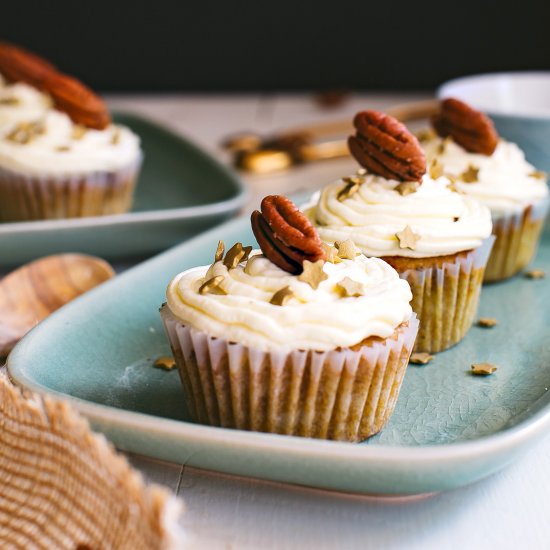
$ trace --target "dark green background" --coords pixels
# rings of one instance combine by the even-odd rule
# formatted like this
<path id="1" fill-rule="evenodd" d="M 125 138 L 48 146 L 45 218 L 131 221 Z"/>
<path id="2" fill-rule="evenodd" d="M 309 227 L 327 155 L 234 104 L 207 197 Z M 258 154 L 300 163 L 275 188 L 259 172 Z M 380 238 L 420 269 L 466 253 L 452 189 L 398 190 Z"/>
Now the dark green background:
<path id="1" fill-rule="evenodd" d="M 350 88 L 359 89 L 428 89 L 452 77 L 471 73 L 501 70 L 550 69 L 550 3 L 542 1 L 413 1 L 265 1 L 226 0 L 222 1 L 104 1 L 56 0 L 36 2 L 2 0 L 0 4 L 0 37 L 29 46 L 51 58 L 63 69 L 78 76 L 96 88 L 107 91 L 190 90 L 197 91 Z"/>

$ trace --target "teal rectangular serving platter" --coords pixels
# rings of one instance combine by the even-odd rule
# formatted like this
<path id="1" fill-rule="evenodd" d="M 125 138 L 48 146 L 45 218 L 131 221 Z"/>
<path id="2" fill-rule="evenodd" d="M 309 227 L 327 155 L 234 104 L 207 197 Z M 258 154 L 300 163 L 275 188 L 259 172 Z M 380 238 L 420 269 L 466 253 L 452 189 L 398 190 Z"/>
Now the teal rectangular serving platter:
<path id="1" fill-rule="evenodd" d="M 131 212 L 125 214 L 74 219 L 0 223 L 0 266 L 13 266 L 48 254 L 77 251 L 83 253 L 95 254 L 108 259 L 150 255 L 170 247 L 219 223 L 232 216 L 243 206 L 246 196 L 243 185 L 234 174 L 190 142 L 153 122 L 133 114 L 115 113 L 114 121 L 129 127 L 140 137 L 144 154 L 144 161 L 136 188 L 134 204 Z"/>
<path id="2" fill-rule="evenodd" d="M 248 219 L 241 218 L 217 227 L 130 270 L 67 305 L 38 326 L 15 348 L 8 360 L 9 373 L 15 384 L 67 399 L 119 448 L 206 469 L 335 490 L 375 494 L 410 494 L 440 491 L 474 482 L 503 468 L 527 449 L 531 443 L 550 428 L 550 307 L 550 279 L 530 280 L 521 275 L 507 282 L 484 287 L 479 315 L 497 318 L 499 324 L 490 330 L 474 326 L 464 340 L 454 348 L 439 355 L 426 366 L 409 366 L 395 412 L 382 433 L 361 444 L 356 444 L 240 431 L 199 425 L 189 421 L 177 372 L 154 369 L 153 360 L 170 352 L 158 314 L 168 281 L 177 273 L 193 266 L 210 263 L 219 237 L 227 242 L 254 243 Z M 550 273 L 550 233 L 547 229 L 535 264 Z M 499 366 L 495 374 L 485 377 L 471 375 L 471 363 L 488 361 Z"/>

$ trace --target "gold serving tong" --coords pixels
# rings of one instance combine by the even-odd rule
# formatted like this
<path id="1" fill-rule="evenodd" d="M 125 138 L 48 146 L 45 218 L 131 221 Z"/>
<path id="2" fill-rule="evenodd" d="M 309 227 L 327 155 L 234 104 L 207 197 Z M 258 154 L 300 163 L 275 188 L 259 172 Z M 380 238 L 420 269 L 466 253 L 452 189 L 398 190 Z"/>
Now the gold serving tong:
<path id="1" fill-rule="evenodd" d="M 269 136 L 263 136 L 251 132 L 231 135 L 223 141 L 222 147 L 232 155 L 233 165 L 240 170 L 258 174 L 266 174 L 287 169 L 300 164 L 345 157 L 349 155 L 347 140 L 337 136 L 348 136 L 353 130 L 350 120 L 318 124 L 297 128 Z M 385 112 L 403 122 L 427 118 L 439 111 L 439 100 L 432 99 L 423 101 L 412 102 L 396 105 Z"/>

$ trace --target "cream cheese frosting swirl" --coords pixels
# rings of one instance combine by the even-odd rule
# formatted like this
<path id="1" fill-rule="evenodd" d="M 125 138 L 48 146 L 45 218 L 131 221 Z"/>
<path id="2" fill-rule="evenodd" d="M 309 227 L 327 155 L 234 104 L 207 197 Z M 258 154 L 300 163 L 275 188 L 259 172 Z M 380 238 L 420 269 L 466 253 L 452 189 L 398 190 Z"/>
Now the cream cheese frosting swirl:
<path id="1" fill-rule="evenodd" d="M 17 123 L 26 121 L 35 120 L 42 117 L 52 106 L 52 102 L 48 95 L 45 94 L 33 87 L 24 83 L 7 83 L 0 74 L 0 128 L 12 127 Z"/>
<path id="2" fill-rule="evenodd" d="M 446 255 L 477 248 L 491 233 L 492 225 L 489 209 L 474 199 L 451 191 L 448 178 L 432 179 L 427 173 L 416 192 L 403 196 L 395 190 L 399 182 L 368 174 L 358 190 L 348 198 L 339 201 L 338 194 L 347 184 L 340 179 L 314 195 L 309 205 L 303 209 L 317 229 L 322 239 L 329 243 L 351 239 L 366 256 L 401 256 L 418 258 Z M 404 230 L 408 225 L 419 238 L 414 249 L 402 248 L 396 234 Z"/>
<path id="3" fill-rule="evenodd" d="M 516 144 L 504 140 L 500 140 L 494 153 L 489 156 L 469 152 L 451 140 L 444 140 L 438 136 L 421 142 L 429 163 L 436 159 L 441 165 L 444 173 L 456 179 L 455 186 L 459 191 L 477 199 L 489 207 L 495 218 L 521 212 L 527 207 L 543 200 L 549 195 L 545 177 L 541 178 L 532 165 L 526 161 L 524 154 Z M 471 167 L 477 170 L 477 181 L 470 183 L 460 181 L 460 176 Z"/>
<path id="4" fill-rule="evenodd" d="M 33 126 L 30 139 L 20 140 L 16 139 L 13 126 L 0 127 L 0 166 L 13 171 L 42 175 L 47 174 L 60 175 L 85 173 L 99 171 L 115 171 L 135 164 L 141 157 L 139 138 L 125 126 L 111 125 L 103 130 L 95 130 L 75 125 L 65 113 L 50 109 L 41 117 L 24 119 Z"/>
<path id="5" fill-rule="evenodd" d="M 310 349 L 322 351 L 354 345 L 371 336 L 386 338 L 392 335 L 397 327 L 410 319 L 412 311 L 409 303 L 412 297 L 408 283 L 400 278 L 393 268 L 381 260 L 360 255 L 354 260 L 344 260 L 340 263 L 325 263 L 323 269 L 328 277 L 315 290 L 307 283 L 275 266 L 258 251 L 254 251 L 246 264 L 229 270 L 220 260 L 209 267 L 198 267 L 179 274 L 170 283 L 167 290 L 167 303 L 172 314 L 185 324 L 214 336 L 262 350 L 275 350 Z M 344 298 L 336 285 L 346 277 L 363 285 L 363 295 Z M 226 294 L 199 294 L 198 290 L 204 282 L 215 276 L 222 276 L 223 280 L 219 286 Z M 287 286 L 293 291 L 293 297 L 284 306 L 272 305 L 270 301 L 274 293 Z"/>

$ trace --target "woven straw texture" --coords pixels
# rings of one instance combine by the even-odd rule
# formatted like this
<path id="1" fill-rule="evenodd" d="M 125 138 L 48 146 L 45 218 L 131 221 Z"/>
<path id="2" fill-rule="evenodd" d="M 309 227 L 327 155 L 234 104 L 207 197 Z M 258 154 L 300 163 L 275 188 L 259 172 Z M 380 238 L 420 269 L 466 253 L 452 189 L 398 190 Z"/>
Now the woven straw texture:
<path id="1" fill-rule="evenodd" d="M 0 479 L 2 488 L 0 492 L 0 547 L 18 549 L 147 550 L 173 547 L 165 525 L 166 508 L 175 505 L 167 490 L 154 486 L 147 487 L 138 473 L 131 469 L 126 460 L 117 454 L 104 438 L 91 432 L 87 424 L 68 404 L 32 394 L 23 396 L 19 390 L 11 385 L 4 375 L 0 374 Z"/>

